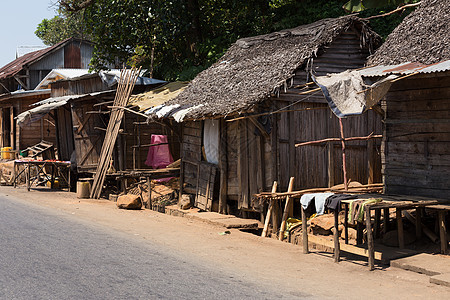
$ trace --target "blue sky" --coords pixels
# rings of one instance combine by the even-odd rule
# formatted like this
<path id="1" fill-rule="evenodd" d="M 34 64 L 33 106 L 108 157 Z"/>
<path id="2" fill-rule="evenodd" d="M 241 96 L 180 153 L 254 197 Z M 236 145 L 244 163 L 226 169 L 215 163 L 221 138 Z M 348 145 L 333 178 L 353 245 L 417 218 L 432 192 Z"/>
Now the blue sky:
<path id="1" fill-rule="evenodd" d="M 51 7 L 57 0 L 19 0 L 7 1 L 3 0 L 0 12 L 1 43 L 0 50 L 0 66 L 3 66 L 11 61 L 15 59 L 15 54 L 17 46 L 30 46 L 43 45 L 40 39 L 35 36 L 34 32 L 38 24 L 45 18 L 51 18 L 56 14 L 54 7 Z"/>

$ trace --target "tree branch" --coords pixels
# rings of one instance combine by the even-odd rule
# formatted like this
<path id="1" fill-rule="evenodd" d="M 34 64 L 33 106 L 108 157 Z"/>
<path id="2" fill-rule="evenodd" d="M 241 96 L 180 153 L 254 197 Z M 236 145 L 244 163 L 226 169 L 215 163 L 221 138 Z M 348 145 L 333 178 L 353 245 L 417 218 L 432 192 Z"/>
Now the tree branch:
<path id="1" fill-rule="evenodd" d="M 364 20 L 368 20 L 376 18 L 383 17 L 390 15 L 401 10 L 403 10 L 410 7 L 414 7 L 420 5 L 421 3 L 422 2 L 417 2 L 419 3 L 408 4 L 398 8 L 390 12 L 379 15 L 367 17 L 365 18 L 361 18 Z"/>

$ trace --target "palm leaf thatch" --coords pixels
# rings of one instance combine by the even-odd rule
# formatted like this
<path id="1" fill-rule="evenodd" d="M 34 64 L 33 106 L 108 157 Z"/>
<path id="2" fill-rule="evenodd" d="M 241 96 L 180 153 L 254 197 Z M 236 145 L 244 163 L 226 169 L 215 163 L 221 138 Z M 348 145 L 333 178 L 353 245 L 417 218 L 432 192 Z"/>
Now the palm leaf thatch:
<path id="1" fill-rule="evenodd" d="M 393 65 L 408 62 L 415 62 L 425 64 L 431 64 L 450 59 L 450 1 L 446 0 L 423 0 L 417 9 L 406 17 L 402 22 L 387 38 L 385 42 L 368 60 L 368 65 Z"/>
<path id="2" fill-rule="evenodd" d="M 268 98 L 275 90 L 283 85 L 294 76 L 295 70 L 302 66 L 308 58 L 314 57 L 321 48 L 330 43 L 341 33 L 353 26 L 361 33 L 361 46 L 370 45 L 378 41 L 380 37 L 368 28 L 365 23 L 355 16 L 347 16 L 333 19 L 324 19 L 311 24 L 264 35 L 241 39 L 234 43 L 220 60 L 198 75 L 182 93 L 165 105 L 172 105 L 177 104 L 183 107 L 201 106 L 189 112 L 188 118 L 193 119 L 205 117 L 222 116 L 243 112 L 249 109 L 254 105 Z"/>

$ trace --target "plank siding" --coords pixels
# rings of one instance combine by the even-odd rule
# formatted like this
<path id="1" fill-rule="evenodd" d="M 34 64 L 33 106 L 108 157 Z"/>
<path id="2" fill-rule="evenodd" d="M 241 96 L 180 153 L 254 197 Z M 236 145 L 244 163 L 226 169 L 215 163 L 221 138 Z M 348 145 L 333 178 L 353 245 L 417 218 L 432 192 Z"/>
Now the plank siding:
<path id="1" fill-rule="evenodd" d="M 450 187 L 448 179 L 450 176 L 450 72 L 440 73 L 435 77 L 423 76 L 418 75 L 412 78 L 396 82 L 381 104 L 386 113 L 386 123 L 382 151 L 382 171 L 385 185 L 386 193 L 417 195 L 450 199 Z"/>

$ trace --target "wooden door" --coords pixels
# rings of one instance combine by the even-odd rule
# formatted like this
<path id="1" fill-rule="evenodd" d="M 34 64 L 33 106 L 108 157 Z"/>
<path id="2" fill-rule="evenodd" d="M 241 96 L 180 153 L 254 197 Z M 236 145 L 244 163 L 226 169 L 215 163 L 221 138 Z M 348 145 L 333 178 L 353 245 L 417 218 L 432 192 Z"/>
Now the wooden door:
<path id="1" fill-rule="evenodd" d="M 264 185 L 264 170 L 262 158 L 263 156 L 262 137 L 258 132 L 258 130 L 254 124 L 247 119 L 238 121 L 238 158 L 237 169 L 239 189 L 238 209 L 252 209 L 251 204 L 252 195 L 263 191 Z"/>
<path id="2" fill-rule="evenodd" d="M 77 168 L 79 172 L 95 171 L 98 163 L 104 137 L 104 133 L 103 129 L 107 127 L 101 116 L 98 114 L 91 113 L 94 111 L 93 107 L 94 101 L 85 101 L 83 102 L 74 103 L 72 107 L 72 112 L 73 132 L 77 163 Z"/>

